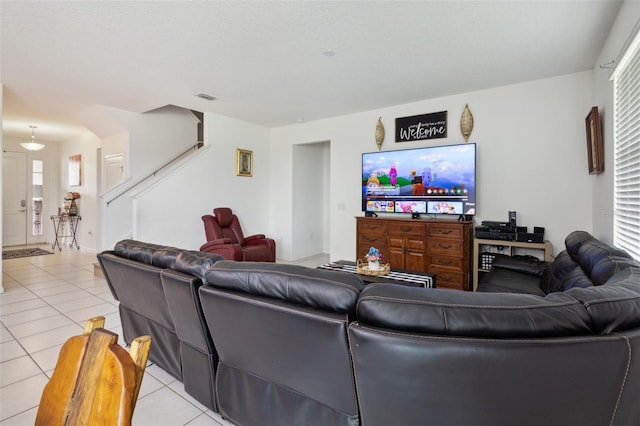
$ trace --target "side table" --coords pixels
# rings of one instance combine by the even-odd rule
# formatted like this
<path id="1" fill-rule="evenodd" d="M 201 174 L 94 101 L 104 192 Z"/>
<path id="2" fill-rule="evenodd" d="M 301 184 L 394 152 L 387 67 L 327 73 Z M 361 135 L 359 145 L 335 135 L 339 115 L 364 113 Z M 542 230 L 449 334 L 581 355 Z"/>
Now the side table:
<path id="1" fill-rule="evenodd" d="M 53 224 L 55 235 L 55 241 L 52 247 L 53 250 L 57 246 L 61 252 L 62 248 L 61 241 L 64 238 L 71 237 L 70 249 L 75 244 L 76 249 L 80 249 L 76 238 L 76 234 L 79 221 L 81 220 L 81 216 L 57 215 L 52 215 L 50 218 Z"/>

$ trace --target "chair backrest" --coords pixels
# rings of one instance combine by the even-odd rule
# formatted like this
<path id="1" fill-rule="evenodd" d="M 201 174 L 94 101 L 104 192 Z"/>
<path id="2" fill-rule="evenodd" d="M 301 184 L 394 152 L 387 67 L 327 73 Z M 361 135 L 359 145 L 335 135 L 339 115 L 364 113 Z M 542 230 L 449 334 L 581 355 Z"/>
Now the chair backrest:
<path id="1" fill-rule="evenodd" d="M 36 419 L 35 425 L 130 425 L 138 395 L 152 339 L 148 336 L 137 337 L 132 343 L 130 353 L 117 343 L 118 335 L 103 329 L 105 317 L 96 317 L 87 321 L 83 335 L 71 337 L 62 347 L 53 375 L 43 391 Z"/>
<path id="2" fill-rule="evenodd" d="M 230 208 L 216 208 L 213 210 L 215 219 L 220 229 L 221 235 L 215 237 L 218 238 L 230 238 L 233 243 L 237 243 L 241 245 L 245 245 L 245 240 L 243 232 L 237 217 Z"/>

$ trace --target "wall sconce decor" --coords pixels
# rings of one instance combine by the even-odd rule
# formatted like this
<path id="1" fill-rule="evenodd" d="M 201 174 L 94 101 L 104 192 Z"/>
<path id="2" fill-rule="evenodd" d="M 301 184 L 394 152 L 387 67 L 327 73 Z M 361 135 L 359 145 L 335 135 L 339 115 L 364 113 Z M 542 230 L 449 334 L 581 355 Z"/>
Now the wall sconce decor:
<path id="1" fill-rule="evenodd" d="M 380 116 L 377 122 L 375 133 L 375 138 L 376 144 L 379 150 L 381 150 L 382 145 L 384 141 L 385 135 L 385 130 L 384 126 L 381 121 L 381 117 Z"/>
<path id="2" fill-rule="evenodd" d="M 474 123 L 474 119 L 472 114 L 467 104 L 466 104 L 460 120 L 460 126 L 461 132 L 466 143 L 467 142 L 473 129 Z"/>

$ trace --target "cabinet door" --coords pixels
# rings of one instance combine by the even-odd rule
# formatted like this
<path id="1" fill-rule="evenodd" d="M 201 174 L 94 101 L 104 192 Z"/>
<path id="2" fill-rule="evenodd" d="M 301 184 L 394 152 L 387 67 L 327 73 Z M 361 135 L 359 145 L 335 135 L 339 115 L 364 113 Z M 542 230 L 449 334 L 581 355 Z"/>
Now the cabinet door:
<path id="1" fill-rule="evenodd" d="M 405 269 L 414 271 L 421 272 L 425 271 L 425 261 L 426 257 L 425 254 L 426 246 L 424 238 L 407 238 L 406 244 L 405 259 Z"/>
<path id="2" fill-rule="evenodd" d="M 387 260 L 385 261 L 390 264 L 391 268 L 396 268 L 405 269 L 405 239 L 400 237 L 389 237 L 387 246 L 388 250 Z"/>

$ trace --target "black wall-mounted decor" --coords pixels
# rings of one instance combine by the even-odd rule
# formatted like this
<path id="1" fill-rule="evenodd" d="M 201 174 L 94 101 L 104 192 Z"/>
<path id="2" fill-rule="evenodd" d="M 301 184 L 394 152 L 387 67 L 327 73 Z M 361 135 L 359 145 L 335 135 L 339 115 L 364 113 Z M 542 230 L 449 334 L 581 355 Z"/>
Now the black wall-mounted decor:
<path id="1" fill-rule="evenodd" d="M 432 113 L 406 117 L 396 118 L 396 142 L 404 142 L 420 140 L 447 138 L 447 111 Z"/>

